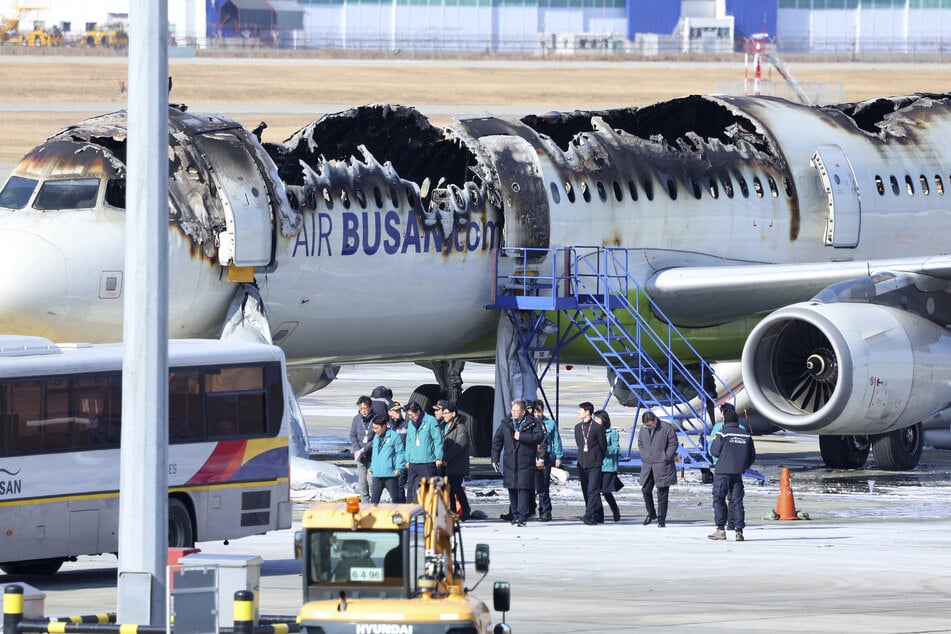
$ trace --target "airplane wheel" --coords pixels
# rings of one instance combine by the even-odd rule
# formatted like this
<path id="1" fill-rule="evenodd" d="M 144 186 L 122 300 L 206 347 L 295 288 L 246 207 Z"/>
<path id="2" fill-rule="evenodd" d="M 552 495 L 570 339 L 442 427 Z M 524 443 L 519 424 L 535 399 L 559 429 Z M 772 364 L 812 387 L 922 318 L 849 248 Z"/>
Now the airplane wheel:
<path id="1" fill-rule="evenodd" d="M 470 455 L 477 457 L 486 457 L 490 455 L 493 429 L 494 388 L 489 386 L 473 386 L 464 390 L 457 403 L 457 411 L 463 416 L 469 431 L 470 441 Z"/>
<path id="2" fill-rule="evenodd" d="M 834 469 L 858 469 L 863 467 L 870 451 L 870 446 L 867 436 L 820 435 L 819 439 L 820 453 L 827 467 Z"/>
<path id="3" fill-rule="evenodd" d="M 876 438 L 872 444 L 872 451 L 877 467 L 886 470 L 912 470 L 919 464 L 923 446 L 922 424 L 918 423 L 909 427 L 884 434 Z"/>
<path id="4" fill-rule="evenodd" d="M 441 391 L 438 384 L 424 384 L 417 387 L 411 395 L 409 400 L 418 403 L 422 408 L 424 413 L 432 414 L 432 407 L 441 396 Z M 403 403 L 404 406 L 408 403 Z"/>
<path id="5" fill-rule="evenodd" d="M 185 504 L 180 500 L 176 498 L 170 498 L 168 506 L 168 531 L 169 547 L 186 548 L 190 548 L 194 546 L 195 541 L 191 518 L 189 511 Z"/>
<path id="6" fill-rule="evenodd" d="M 93 47 L 95 47 L 95 39 L 91 36 L 90 36 L 86 38 L 86 42 L 88 46 Z"/>
<path id="7" fill-rule="evenodd" d="M 66 559 L 60 558 L 50 558 L 48 559 L 27 560 L 15 562 L 11 562 L 0 564 L 0 570 L 12 575 L 28 575 L 45 576 L 55 574 L 60 568 Z"/>

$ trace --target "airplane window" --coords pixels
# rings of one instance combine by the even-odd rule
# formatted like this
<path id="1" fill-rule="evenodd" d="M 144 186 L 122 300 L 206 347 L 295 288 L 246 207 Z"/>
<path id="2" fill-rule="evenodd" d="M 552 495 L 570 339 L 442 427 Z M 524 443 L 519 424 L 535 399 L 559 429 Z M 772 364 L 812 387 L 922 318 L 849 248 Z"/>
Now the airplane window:
<path id="1" fill-rule="evenodd" d="M 784 176 L 783 179 L 784 189 L 787 197 L 792 197 L 792 184 L 788 177 Z"/>
<path id="2" fill-rule="evenodd" d="M 773 198 L 778 198 L 778 189 L 775 180 L 769 175 L 767 175 L 767 179 L 771 194 Z"/>
<path id="3" fill-rule="evenodd" d="M 349 209 L 350 205 L 350 198 L 348 192 L 344 189 L 340 189 L 340 198 L 343 205 L 345 209 Z"/>
<path id="4" fill-rule="evenodd" d="M 919 176 L 919 180 L 921 188 L 922 194 L 926 196 L 930 194 L 927 177 L 923 174 Z"/>
<path id="5" fill-rule="evenodd" d="M 909 196 L 914 196 L 914 189 L 913 182 L 910 175 L 906 175 L 905 178 L 906 190 Z"/>
<path id="6" fill-rule="evenodd" d="M 374 186 L 373 190 L 374 202 L 376 207 L 380 209 L 383 207 L 383 200 L 382 193 L 378 186 Z"/>
<path id="7" fill-rule="evenodd" d="M 79 179 L 55 180 L 46 181 L 42 184 L 33 205 L 36 210 L 82 209 L 93 208 L 96 203 L 99 186 L 99 178 L 83 178 Z"/>
<path id="8" fill-rule="evenodd" d="M 126 184 L 125 179 L 108 179 L 105 192 L 105 203 L 113 207 L 121 209 L 125 209 L 126 199 Z"/>
<path id="9" fill-rule="evenodd" d="M 702 189 L 699 183 L 695 180 L 691 179 L 690 183 L 691 185 L 694 197 L 699 200 L 702 195 Z"/>
<path id="10" fill-rule="evenodd" d="M 417 205 L 417 201 L 415 193 L 412 188 L 406 187 L 405 191 L 406 193 L 408 203 L 411 208 L 415 209 Z"/>
<path id="11" fill-rule="evenodd" d="M 943 195 L 944 193 L 943 182 L 940 175 L 935 174 L 935 186 L 936 190 L 939 195 Z"/>
<path id="12" fill-rule="evenodd" d="M 599 197 L 602 202 L 606 202 L 607 196 L 606 190 L 603 184 L 599 180 L 596 184 L 596 189 L 597 187 Z"/>
<path id="13" fill-rule="evenodd" d="M 666 186 L 667 184 L 667 191 L 672 200 L 677 200 L 677 189 L 675 184 L 672 179 L 667 179 Z"/>
<path id="14" fill-rule="evenodd" d="M 733 189 L 732 182 L 728 176 L 724 176 L 722 180 L 723 187 L 727 197 L 732 199 L 734 195 L 734 191 Z"/>
<path id="15" fill-rule="evenodd" d="M 322 196 L 325 202 L 327 209 L 332 209 L 334 205 L 332 196 L 330 191 L 328 187 L 324 186 L 322 189 Z"/>
<path id="16" fill-rule="evenodd" d="M 714 199 L 718 199 L 719 193 L 717 183 L 715 178 L 710 178 L 708 181 L 708 189 L 711 195 Z"/>
<path id="17" fill-rule="evenodd" d="M 899 195 L 899 187 L 897 178 L 893 175 L 891 176 L 890 177 L 890 182 L 892 190 L 895 195 Z"/>
<path id="18" fill-rule="evenodd" d="M 361 208 L 365 209 L 367 204 L 367 200 L 362 188 L 356 187 L 354 191 L 354 196 Z"/>
<path id="19" fill-rule="evenodd" d="M 884 184 L 881 176 L 877 175 L 874 178 L 877 191 L 880 195 L 884 195 L 885 191 Z"/>
<path id="20" fill-rule="evenodd" d="M 567 197 L 569 202 L 574 203 L 575 201 L 575 196 L 574 189 L 570 181 L 566 181 L 565 186 Z"/>
<path id="21" fill-rule="evenodd" d="M 391 201 L 394 208 L 399 208 L 399 199 L 397 191 L 395 187 L 391 186 L 389 190 L 390 194 Z"/>
<path id="22" fill-rule="evenodd" d="M 747 184 L 745 180 L 742 175 L 736 174 L 737 183 L 738 183 L 742 194 L 744 198 L 749 198 L 749 189 Z"/>
<path id="23" fill-rule="evenodd" d="M 617 181 L 613 181 L 613 187 L 615 199 L 620 202 L 623 198 L 623 193 L 620 185 Z"/>
<path id="24" fill-rule="evenodd" d="M 758 176 L 753 177 L 753 187 L 757 197 L 762 198 L 764 194 L 764 190 L 763 189 L 762 184 Z"/>
<path id="25" fill-rule="evenodd" d="M 551 195 L 552 199 L 555 204 L 560 204 L 560 194 L 559 189 L 555 182 L 551 182 L 550 185 Z"/>
<path id="26" fill-rule="evenodd" d="M 312 210 L 316 210 L 317 206 L 317 197 L 314 188 L 308 188 L 306 194 L 306 205 Z"/>
<path id="27" fill-rule="evenodd" d="M 628 186 L 631 197 L 633 201 L 638 201 L 638 194 L 636 186 L 634 181 L 630 179 Z"/>
<path id="28" fill-rule="evenodd" d="M 298 211 L 300 207 L 299 199 L 296 193 L 293 190 L 289 189 L 286 192 L 287 201 L 291 209 L 295 211 Z"/>
<path id="29" fill-rule="evenodd" d="M 25 178 L 18 176 L 11 176 L 0 192 L 0 206 L 12 209 L 21 209 L 25 206 L 36 187 L 37 180 Z"/>
<path id="30" fill-rule="evenodd" d="M 642 183 L 643 188 L 646 196 L 649 201 L 653 201 L 653 190 L 651 181 L 648 179 L 644 179 Z"/>
<path id="31" fill-rule="evenodd" d="M 581 181 L 580 185 L 582 196 L 586 203 L 591 201 L 591 195 L 587 185 L 586 181 Z"/>

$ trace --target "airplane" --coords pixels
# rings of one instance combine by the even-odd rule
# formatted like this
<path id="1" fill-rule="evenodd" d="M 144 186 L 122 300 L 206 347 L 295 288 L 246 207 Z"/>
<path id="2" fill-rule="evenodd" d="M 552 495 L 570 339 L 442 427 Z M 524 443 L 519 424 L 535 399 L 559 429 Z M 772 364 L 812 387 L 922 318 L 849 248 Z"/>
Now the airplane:
<path id="1" fill-rule="evenodd" d="M 496 265 L 514 267 L 494 255 L 500 247 L 550 250 L 577 245 L 623 246 L 633 253 L 630 273 L 673 322 L 713 361 L 741 360 L 742 384 L 754 412 L 781 429 L 818 435 L 822 458 L 830 468 L 860 468 L 872 451 L 879 469 L 912 469 L 919 463 L 927 426 L 947 434 L 951 409 L 950 250 L 943 230 L 951 220 L 951 95 L 914 94 L 816 108 L 768 97 L 692 95 L 643 107 L 523 116 L 462 118 L 440 129 L 413 107 L 371 104 L 320 117 L 281 143 L 261 143 L 260 135 L 221 115 L 193 114 L 180 104 L 169 107 L 169 334 L 174 337 L 214 337 L 243 293 L 260 293 L 272 340 L 284 349 L 298 394 L 318 389 L 332 381 L 341 363 L 412 360 L 433 369 L 437 383 L 419 386 L 417 396 L 431 400 L 448 393 L 471 415 L 475 454 L 486 454 L 493 426 L 492 386 L 462 386 L 465 360 L 493 360 L 500 316 L 484 308 L 492 299 Z M 110 341 L 122 335 L 122 290 L 137 281 L 124 278 L 126 113 L 120 110 L 65 128 L 26 154 L 0 189 L 0 261 L 6 277 L 0 288 L 0 332 L 38 335 L 61 341 Z M 576 346 L 562 360 L 594 358 L 592 351 Z"/>

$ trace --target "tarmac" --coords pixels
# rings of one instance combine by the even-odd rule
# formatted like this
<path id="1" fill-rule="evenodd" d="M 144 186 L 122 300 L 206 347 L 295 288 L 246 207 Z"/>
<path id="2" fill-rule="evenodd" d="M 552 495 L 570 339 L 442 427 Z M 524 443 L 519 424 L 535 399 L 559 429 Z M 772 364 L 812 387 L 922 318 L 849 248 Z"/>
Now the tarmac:
<path id="1" fill-rule="evenodd" d="M 766 479 L 763 485 L 752 479 L 746 481 L 746 542 L 707 540 L 713 529 L 710 490 L 691 469 L 672 490 L 667 527 L 642 526 L 643 506 L 635 470 L 625 469 L 621 476 L 625 486 L 618 494 L 622 520 L 592 527 L 581 524 L 582 498 L 576 479 L 553 489 L 555 521 L 518 528 L 496 518 L 508 508 L 505 490 L 480 467 L 467 489 L 473 506 L 489 519 L 467 521 L 463 528 L 464 545 L 471 560 L 476 542 L 490 545 L 492 566 L 474 593 L 490 604 L 493 581 L 507 580 L 512 586 L 512 610 L 504 617 L 516 633 L 652 631 L 678 627 L 700 632 L 951 632 L 951 452 L 926 448 L 919 468 L 911 472 L 833 471 L 822 466 L 814 437 L 781 434 L 757 438 L 758 469 Z M 301 402 L 313 436 L 336 438 L 353 415 L 355 398 L 380 384 L 388 384 L 403 401 L 417 384 L 431 381 L 428 372 L 407 364 L 344 367 L 337 382 Z M 238 540 L 198 544 L 203 552 L 263 556 L 259 600 L 261 614 L 295 616 L 303 601 L 298 561 L 293 559 L 293 534 L 299 518 L 291 529 Z M 106 554 L 69 563 L 54 577 L 23 579 L 46 593 L 46 615 L 64 616 L 116 610 L 116 557 Z M 598 369 L 580 368 L 562 380 L 560 430 L 570 440 L 577 401 L 604 399 L 605 385 Z M 795 507 L 811 519 L 784 521 L 763 519 L 777 506 L 781 468 L 790 467 Z M 632 418 L 630 411 L 611 404 L 612 419 L 623 430 Z M 467 381 L 483 382 L 490 369 L 467 366 Z M 470 566 L 469 588 L 479 580 Z M 14 578 L 0 575 L 0 586 Z M 622 431 L 622 449 L 630 435 Z"/>

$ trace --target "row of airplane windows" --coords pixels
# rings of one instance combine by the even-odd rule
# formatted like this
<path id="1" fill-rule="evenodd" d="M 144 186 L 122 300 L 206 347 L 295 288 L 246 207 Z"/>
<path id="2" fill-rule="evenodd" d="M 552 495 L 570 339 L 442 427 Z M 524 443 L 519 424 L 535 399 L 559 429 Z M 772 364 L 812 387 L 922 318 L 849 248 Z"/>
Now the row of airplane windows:
<path id="1" fill-rule="evenodd" d="M 734 172 L 733 179 L 728 175 L 720 177 L 719 181 L 714 177 L 707 178 L 704 184 L 691 177 L 685 177 L 684 182 L 688 191 L 696 199 L 700 199 L 705 188 L 713 199 L 719 198 L 721 189 L 728 198 L 735 198 L 734 180 L 743 198 L 749 198 L 752 192 L 759 198 L 765 198 L 767 190 L 772 198 L 779 198 L 779 188 L 775 179 L 770 174 L 765 177 L 767 187 L 763 186 L 763 181 L 758 175 L 751 178 L 752 190 L 746 179 L 740 174 Z M 663 182 L 663 188 L 671 200 L 676 200 L 679 194 L 677 183 L 672 177 Z M 644 179 L 641 183 L 641 190 L 648 201 L 654 200 L 654 185 L 650 179 Z M 565 195 L 569 203 L 574 203 L 577 198 L 575 185 L 570 181 L 565 181 L 564 186 Z M 594 188 L 601 202 L 607 202 L 609 194 L 605 184 L 596 180 Z M 590 202 L 592 198 L 591 190 L 586 181 L 581 181 L 577 187 L 581 194 L 581 198 L 586 202 Z M 638 201 L 640 193 L 634 179 L 627 181 L 627 187 L 631 200 Z M 550 182 L 551 197 L 555 204 L 561 203 L 561 188 L 554 182 Z M 611 185 L 616 201 L 621 202 L 624 196 L 623 185 L 614 180 Z M 783 189 L 786 197 L 792 197 L 792 188 L 789 179 L 783 176 Z"/>
<path id="2" fill-rule="evenodd" d="M 926 196 L 930 194 L 929 180 L 926 175 L 920 174 L 918 178 L 919 188 L 922 194 Z M 905 175 L 904 179 L 905 191 L 910 196 L 915 195 L 915 186 L 913 177 L 910 175 Z M 894 195 L 900 195 L 901 189 L 899 181 L 895 174 L 888 177 L 890 187 Z M 944 185 L 941 175 L 935 173 L 934 178 L 934 188 L 938 195 L 944 195 Z M 887 192 L 883 178 L 879 175 L 875 175 L 874 179 L 877 191 L 881 197 Z"/>

